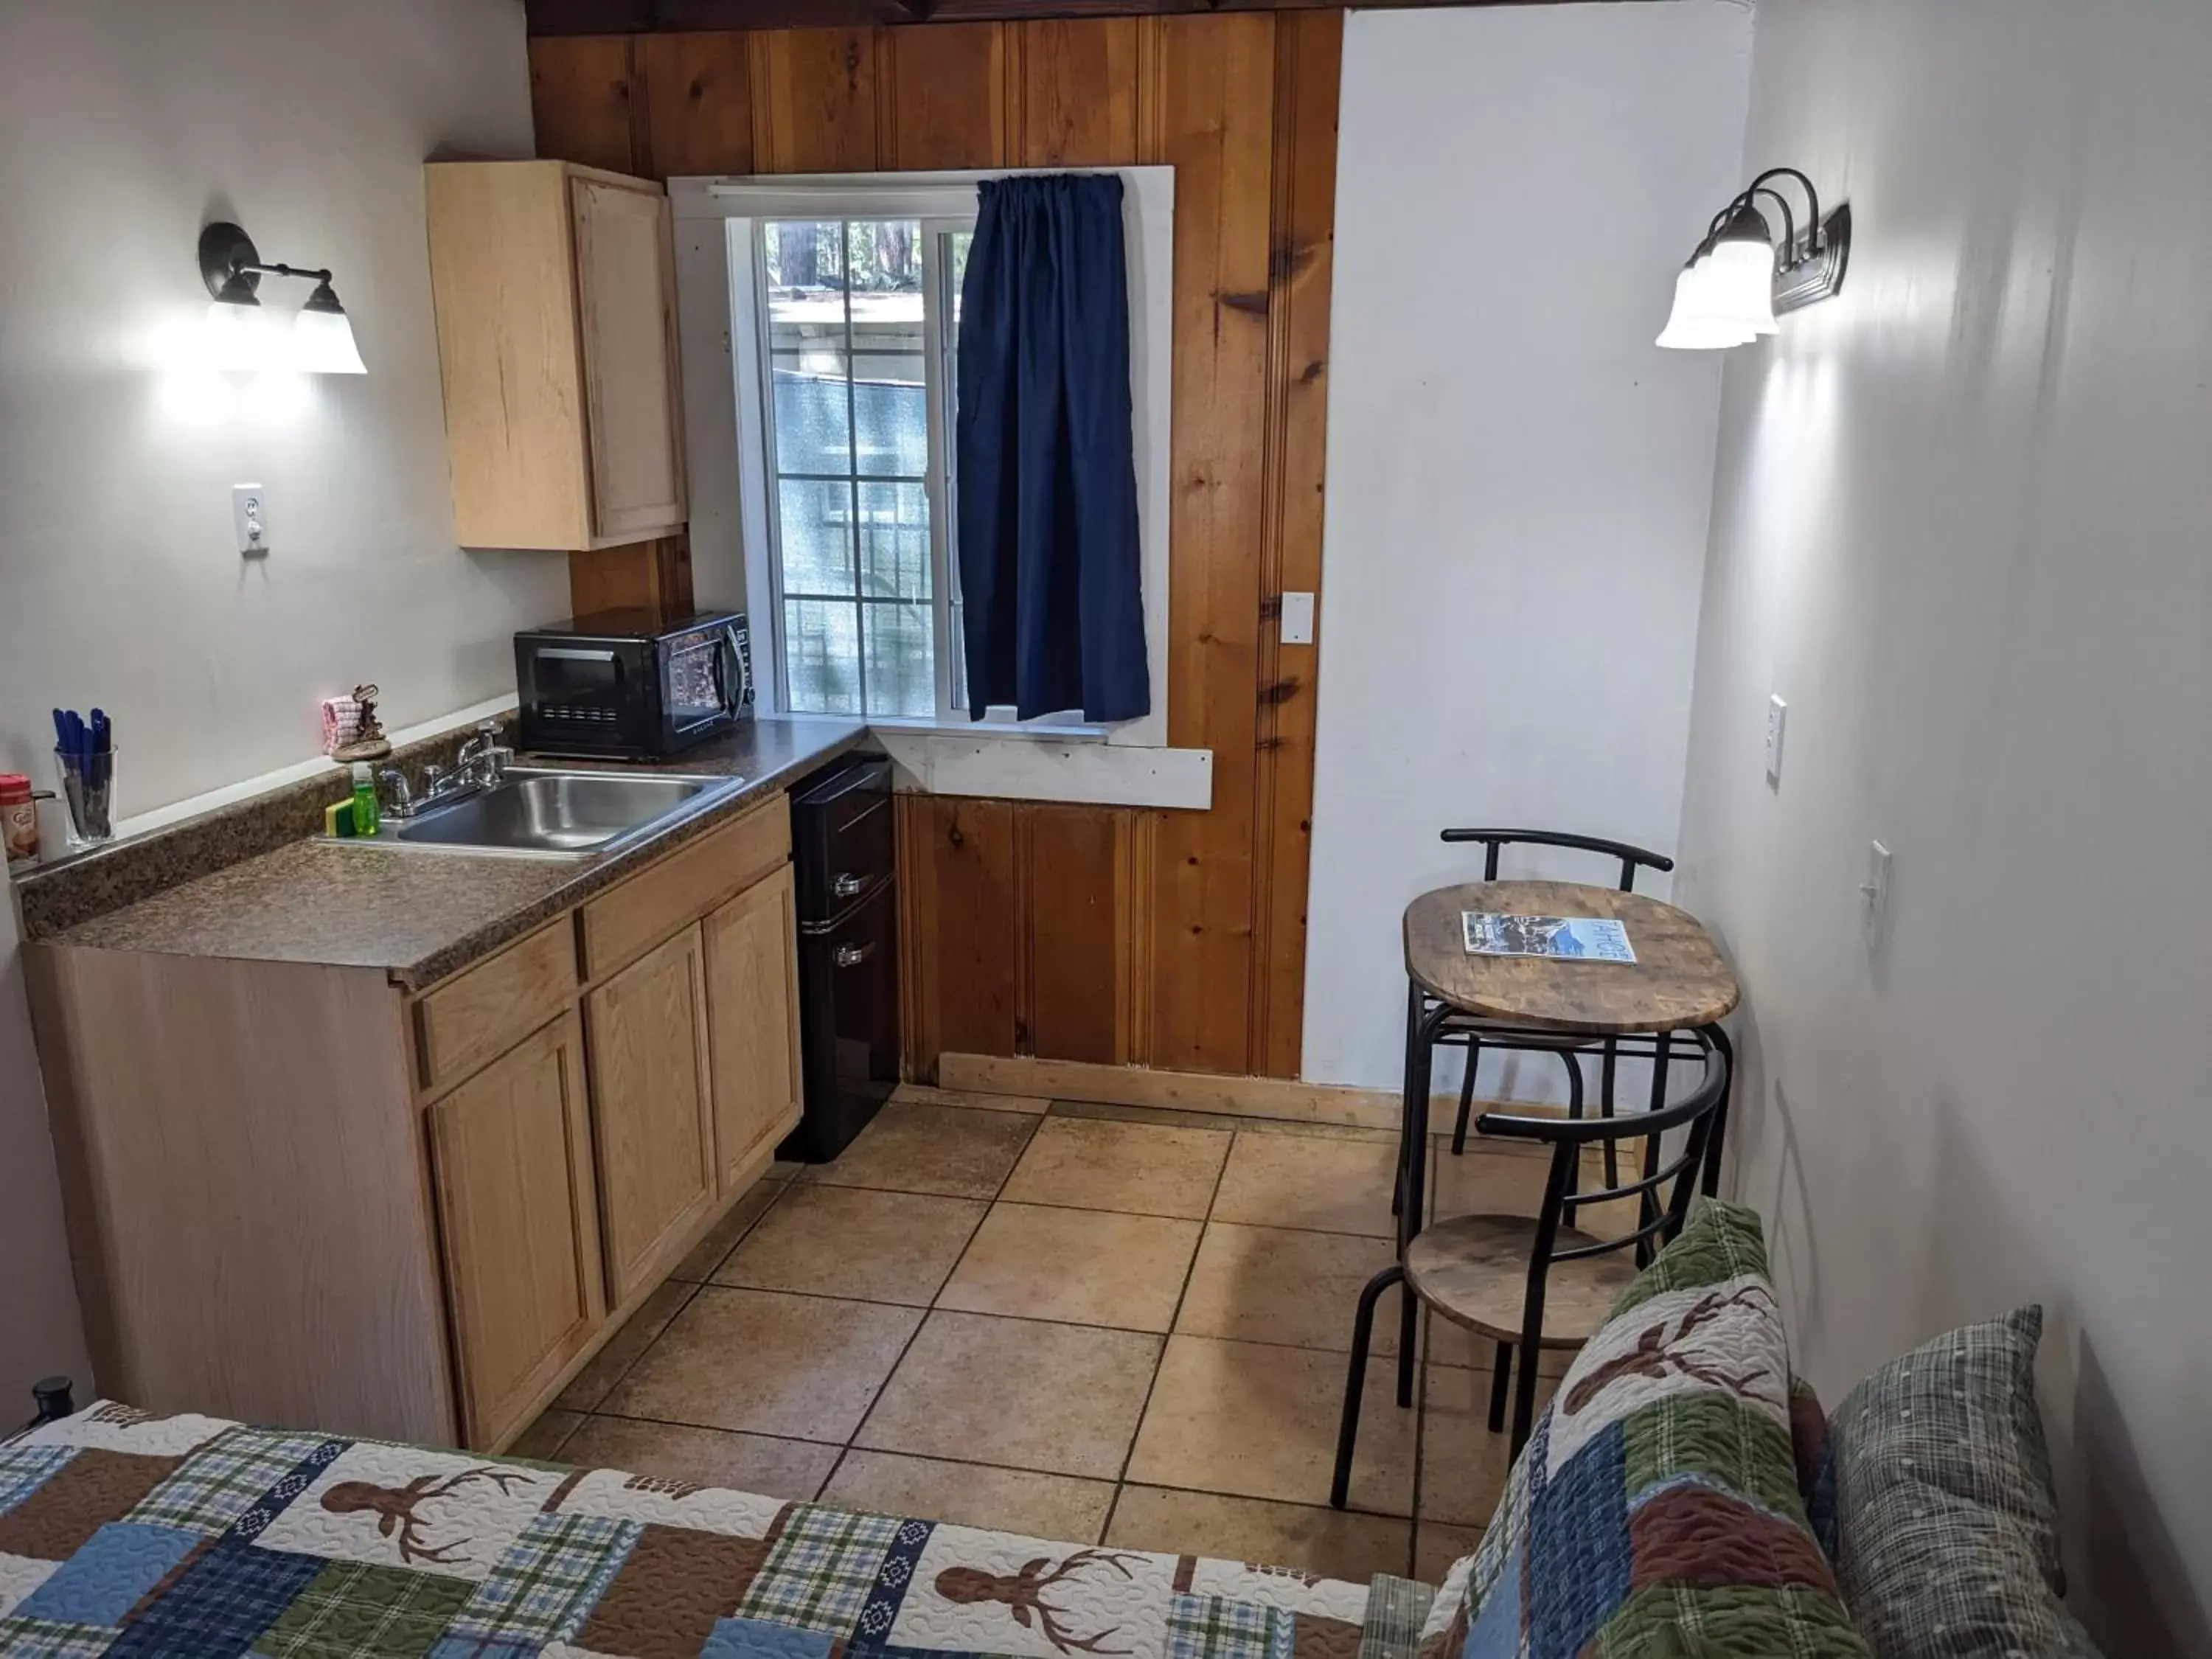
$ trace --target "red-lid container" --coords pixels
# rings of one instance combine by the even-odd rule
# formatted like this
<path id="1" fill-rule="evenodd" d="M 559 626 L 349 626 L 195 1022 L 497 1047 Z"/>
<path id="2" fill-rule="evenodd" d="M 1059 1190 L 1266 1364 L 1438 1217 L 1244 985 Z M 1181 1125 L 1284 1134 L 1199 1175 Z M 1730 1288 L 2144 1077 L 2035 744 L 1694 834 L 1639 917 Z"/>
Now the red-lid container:
<path id="1" fill-rule="evenodd" d="M 33 794 L 31 781 L 27 775 L 14 773 L 0 773 L 0 805 L 29 801 Z"/>

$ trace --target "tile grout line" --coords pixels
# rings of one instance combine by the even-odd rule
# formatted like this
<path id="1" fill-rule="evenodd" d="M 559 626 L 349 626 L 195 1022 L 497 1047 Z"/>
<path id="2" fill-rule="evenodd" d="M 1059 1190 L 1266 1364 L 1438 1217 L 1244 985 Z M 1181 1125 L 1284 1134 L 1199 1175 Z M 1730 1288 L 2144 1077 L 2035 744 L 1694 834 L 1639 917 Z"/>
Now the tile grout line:
<path id="1" fill-rule="evenodd" d="M 597 1416 L 605 1415 L 622 1420 L 641 1420 L 619 1418 L 616 1413 L 603 1413 L 600 1408 L 615 1395 L 631 1374 L 667 1333 L 702 1289 L 713 1282 L 710 1279 L 694 1281 L 677 1280 L 672 1276 L 663 1284 L 687 1284 L 688 1289 L 659 1330 L 623 1369 L 592 1406 L 581 1409 L 578 1420 L 554 1448 L 556 1455 Z M 787 1181 L 772 1183 L 778 1188 L 758 1213 L 748 1222 L 715 1264 L 717 1269 L 789 1193 L 791 1183 Z M 643 1310 L 643 1303 L 631 1314 L 632 1320 Z M 621 1335 L 619 1329 L 608 1338 L 610 1344 Z"/>
<path id="2" fill-rule="evenodd" d="M 832 1464 L 817 1490 L 815 1502 L 830 1487 L 852 1451 L 857 1448 L 857 1441 L 880 1401 L 938 1307 L 938 1302 L 981 1230 L 999 1201 L 999 1198 L 1028 1152 L 1044 1115 L 1021 1114 L 1030 1121 L 1029 1131 L 1022 1139 L 991 1197 L 978 1217 L 954 1262 L 935 1291 L 894 1361 L 872 1394 L 868 1403 L 846 1438 Z"/>
<path id="3" fill-rule="evenodd" d="M 1159 1351 L 1124 1455 L 1105 1520 L 1100 1532 L 1101 1542 L 1109 1534 L 1128 1483 L 1128 1474 L 1137 1443 L 1141 1436 L 1164 1359 L 1179 1320 L 1207 1229 L 1212 1224 L 1212 1215 L 1230 1160 L 1233 1158 L 1238 1131 L 1231 1131 L 1211 1186 L 1207 1203 L 1174 1307 L 1170 1315 L 1168 1330 L 1161 1335 Z"/>

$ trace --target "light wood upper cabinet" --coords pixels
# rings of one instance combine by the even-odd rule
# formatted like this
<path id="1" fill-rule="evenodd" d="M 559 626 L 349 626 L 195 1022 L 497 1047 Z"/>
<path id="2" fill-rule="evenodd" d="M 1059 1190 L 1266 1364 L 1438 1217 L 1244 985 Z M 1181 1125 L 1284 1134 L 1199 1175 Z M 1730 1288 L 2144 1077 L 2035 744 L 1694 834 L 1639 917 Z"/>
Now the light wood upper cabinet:
<path id="1" fill-rule="evenodd" d="M 556 1019 L 428 1109 L 451 1323 L 458 1347 L 463 1441 L 478 1448 L 495 1443 L 535 1407 L 537 1396 L 590 1341 L 606 1316 L 579 1021 L 573 1011 Z"/>
<path id="2" fill-rule="evenodd" d="M 610 1292 L 617 1305 L 659 1277 L 712 1206 L 717 1189 L 708 1048 L 704 943 L 701 926 L 693 923 L 590 993 L 586 999 L 592 1095 L 596 1114 L 602 1224 Z"/>
<path id="3" fill-rule="evenodd" d="M 676 529 L 686 517 L 669 211 L 657 184 L 557 161 L 434 162 L 425 168 L 429 248 L 459 541 L 468 546 L 576 550 L 635 542 Z"/>
<path id="4" fill-rule="evenodd" d="M 732 1189 L 766 1143 L 773 1143 L 796 1125 L 802 1108 L 793 874 L 787 865 L 720 908 L 703 922 L 719 1181 L 725 1193 Z"/>

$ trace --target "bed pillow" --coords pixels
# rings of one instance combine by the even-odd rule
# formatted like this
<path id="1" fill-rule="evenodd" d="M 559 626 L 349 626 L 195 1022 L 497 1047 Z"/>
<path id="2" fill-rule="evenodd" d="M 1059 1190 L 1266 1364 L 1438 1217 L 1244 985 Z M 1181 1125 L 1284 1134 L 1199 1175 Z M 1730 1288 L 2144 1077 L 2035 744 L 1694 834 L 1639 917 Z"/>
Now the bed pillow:
<path id="1" fill-rule="evenodd" d="M 2033 1376 L 2042 1310 L 2030 1305 L 1996 1320 L 1952 1331 L 1884 1365 L 1849 1395 L 1830 1421 L 1838 1577 L 1846 1601 L 1873 1651 L 1883 1659 L 2027 1659 L 2094 1654 L 2094 1649 L 2063 1607 L 2057 1508 Z"/>
<path id="2" fill-rule="evenodd" d="M 1789 1357 L 1755 1212 L 1709 1200 L 1621 1297 L 1606 1323 L 1575 1358 L 1515 1467 L 1477 1553 L 1453 1565 L 1422 1632 L 1424 1659 L 1566 1659 L 1789 1655 L 1793 1659 L 1865 1659 L 1799 1495 L 1790 1427 Z"/>

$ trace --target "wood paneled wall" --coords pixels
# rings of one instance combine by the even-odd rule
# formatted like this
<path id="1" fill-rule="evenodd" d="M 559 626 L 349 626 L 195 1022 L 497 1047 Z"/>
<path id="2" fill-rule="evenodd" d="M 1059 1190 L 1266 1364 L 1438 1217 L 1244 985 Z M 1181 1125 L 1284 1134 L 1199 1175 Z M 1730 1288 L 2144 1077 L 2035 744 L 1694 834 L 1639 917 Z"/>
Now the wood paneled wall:
<path id="1" fill-rule="evenodd" d="M 1213 807 L 1202 814 L 916 796 L 900 803 L 909 1061 L 925 1076 L 945 1050 L 1296 1076 L 1299 1057 L 1314 738 L 1316 647 L 1279 641 L 1279 593 L 1318 589 L 1340 12 L 1317 10 L 727 33 L 542 37 L 530 42 L 539 153 L 644 175 L 1168 163 L 1176 167 L 1169 700 L 1171 741 L 1213 751 Z"/>

